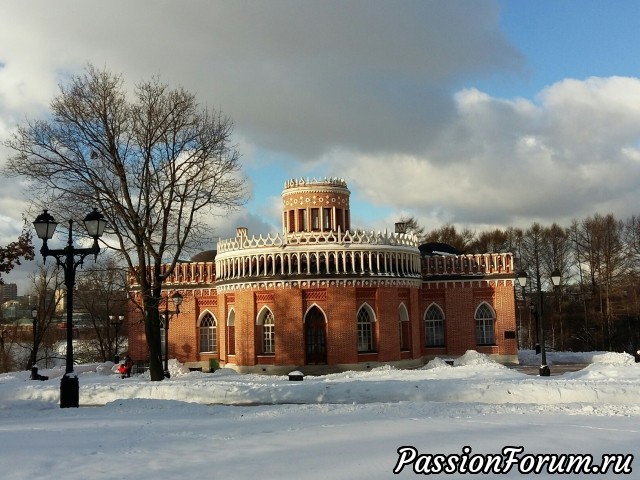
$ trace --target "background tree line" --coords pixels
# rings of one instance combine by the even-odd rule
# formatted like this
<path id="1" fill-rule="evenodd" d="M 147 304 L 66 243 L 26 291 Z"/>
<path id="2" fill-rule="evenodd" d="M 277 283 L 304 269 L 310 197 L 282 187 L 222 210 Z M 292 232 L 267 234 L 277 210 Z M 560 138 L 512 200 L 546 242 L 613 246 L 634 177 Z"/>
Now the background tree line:
<path id="1" fill-rule="evenodd" d="M 612 214 L 597 214 L 580 220 L 574 220 L 567 227 L 554 223 L 549 226 L 533 223 L 528 229 L 512 228 L 475 232 L 467 228 L 460 230 L 448 224 L 426 233 L 413 217 L 400 219 L 407 225 L 407 230 L 418 235 L 421 243 L 434 242 L 447 243 L 462 252 L 473 253 L 493 253 L 510 252 L 514 254 L 516 271 L 527 271 L 528 280 L 525 293 L 517 286 L 519 336 L 521 348 L 533 348 L 536 342 L 535 321 L 527 307 L 532 302 L 537 302 L 538 285 L 543 293 L 543 314 L 547 344 L 551 349 L 580 351 L 602 350 L 635 352 L 640 346 L 640 217 L 635 215 L 622 220 Z M 550 280 L 551 274 L 556 269 L 560 271 L 562 278 L 560 287 L 554 289 Z"/>

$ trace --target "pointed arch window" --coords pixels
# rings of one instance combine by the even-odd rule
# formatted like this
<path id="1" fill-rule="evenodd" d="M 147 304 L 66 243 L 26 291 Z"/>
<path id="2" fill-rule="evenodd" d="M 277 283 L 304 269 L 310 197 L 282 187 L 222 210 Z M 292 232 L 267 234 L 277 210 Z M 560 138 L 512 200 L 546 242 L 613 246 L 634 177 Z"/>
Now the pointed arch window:
<path id="1" fill-rule="evenodd" d="M 482 303 L 477 309 L 475 314 L 476 328 L 476 343 L 479 345 L 495 345 L 495 322 L 496 316 L 494 310 L 486 303 Z"/>
<path id="2" fill-rule="evenodd" d="M 320 308 L 314 304 L 306 313 L 304 319 L 306 358 L 306 364 L 327 364 L 326 334 L 326 319 L 324 314 Z"/>
<path id="3" fill-rule="evenodd" d="M 424 316 L 425 336 L 425 345 L 428 347 L 440 347 L 445 345 L 445 329 L 444 322 L 445 320 L 443 311 L 436 305 L 431 305 L 426 311 Z"/>
<path id="4" fill-rule="evenodd" d="M 357 332 L 358 352 L 360 353 L 375 352 L 375 334 L 374 323 L 375 319 L 374 314 L 370 307 L 365 304 L 360 309 L 357 314 Z"/>
<path id="5" fill-rule="evenodd" d="M 201 319 L 199 327 L 200 349 L 200 353 L 217 353 L 217 322 L 211 313 L 207 312 Z"/>

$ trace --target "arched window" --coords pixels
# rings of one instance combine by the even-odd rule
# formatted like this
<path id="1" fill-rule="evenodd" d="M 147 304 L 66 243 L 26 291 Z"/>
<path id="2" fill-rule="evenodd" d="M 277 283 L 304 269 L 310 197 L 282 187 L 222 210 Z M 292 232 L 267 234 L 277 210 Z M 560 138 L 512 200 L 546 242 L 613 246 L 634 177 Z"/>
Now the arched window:
<path id="1" fill-rule="evenodd" d="M 437 305 L 433 304 L 426 311 L 424 316 L 425 336 L 425 345 L 428 347 L 439 347 L 445 345 L 444 315 L 441 309 Z"/>
<path id="2" fill-rule="evenodd" d="M 398 309 L 399 321 L 400 345 L 400 351 L 408 351 L 411 349 L 410 332 L 410 325 L 408 312 L 406 306 L 401 303 Z"/>
<path id="3" fill-rule="evenodd" d="M 227 355 L 235 355 L 235 312 L 233 308 L 229 312 L 227 322 Z"/>
<path id="4" fill-rule="evenodd" d="M 275 325 L 273 313 L 266 307 L 261 310 L 257 320 L 258 332 L 257 336 L 261 341 L 260 350 L 262 355 L 271 355 L 275 354 Z"/>
<path id="5" fill-rule="evenodd" d="M 492 308 L 486 303 L 482 303 L 477 309 L 475 314 L 476 326 L 476 343 L 479 345 L 495 345 L 495 314 Z"/>
<path id="6" fill-rule="evenodd" d="M 217 330 L 217 322 L 211 313 L 207 312 L 201 319 L 199 327 L 200 349 L 200 353 L 217 353 Z"/>
<path id="7" fill-rule="evenodd" d="M 375 345 L 374 336 L 375 338 L 374 321 L 375 318 L 373 312 L 369 306 L 365 304 L 359 310 L 357 314 L 357 333 L 358 353 L 375 352 Z"/>

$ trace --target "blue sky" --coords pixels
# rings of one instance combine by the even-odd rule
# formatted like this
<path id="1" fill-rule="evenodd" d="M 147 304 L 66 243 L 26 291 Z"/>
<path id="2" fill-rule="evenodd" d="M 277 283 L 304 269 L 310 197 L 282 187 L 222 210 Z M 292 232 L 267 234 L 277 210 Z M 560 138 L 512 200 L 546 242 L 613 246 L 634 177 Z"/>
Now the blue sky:
<path id="1" fill-rule="evenodd" d="M 218 108 L 234 120 L 236 139 L 253 195 L 246 208 L 212 222 L 213 237 L 232 237 L 236 226 L 247 226 L 251 235 L 281 230 L 280 195 L 285 180 L 295 177 L 344 177 L 352 193 L 352 222 L 355 227 L 373 230 L 391 229 L 400 216 L 413 215 L 428 231 L 447 223 L 479 231 L 490 228 L 527 227 L 533 222 L 565 224 L 597 213 L 612 213 L 622 219 L 637 213 L 640 184 L 640 41 L 637 31 L 640 1 L 502 1 L 498 0 L 404 1 L 363 0 L 310 2 L 287 0 L 225 2 L 216 0 L 137 2 L 9 1 L 0 2 L 0 138 L 5 138 L 23 119 L 44 117 L 60 82 L 90 62 L 121 73 L 130 84 L 159 74 L 164 81 L 195 91 L 203 104 Z M 29 202 L 19 183 L 0 178 L 0 242 L 5 244 L 16 237 Z M 11 153 L 0 147 L 0 163 Z"/>
<path id="2" fill-rule="evenodd" d="M 544 0 L 536 1 L 514 0 L 499 2 L 501 10 L 499 25 L 506 36 L 522 53 L 526 63 L 523 75 L 499 77 L 487 82 L 479 82 L 478 87 L 494 95 L 511 97 L 520 96 L 532 98 L 544 87 L 567 77 L 582 79 L 592 76 L 637 76 L 640 71 L 640 58 L 638 54 L 637 23 L 640 18 L 640 3 L 633 1 L 608 2 L 600 0 Z"/>

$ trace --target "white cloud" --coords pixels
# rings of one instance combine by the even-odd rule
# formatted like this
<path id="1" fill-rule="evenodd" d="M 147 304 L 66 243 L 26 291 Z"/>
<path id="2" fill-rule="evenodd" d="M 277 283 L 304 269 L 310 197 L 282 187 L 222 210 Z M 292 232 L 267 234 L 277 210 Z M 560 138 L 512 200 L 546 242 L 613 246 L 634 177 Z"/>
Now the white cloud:
<path id="1" fill-rule="evenodd" d="M 465 90 L 456 95 L 457 117 L 443 125 L 441 133 L 423 155 L 350 155 L 350 159 L 333 165 L 336 169 L 345 165 L 353 187 L 372 202 L 393 205 L 398 211 L 409 208 L 419 217 L 431 219 L 436 211 L 439 221 L 468 225 L 507 227 L 516 224 L 527 226 L 533 220 L 566 222 L 598 212 L 613 213 L 622 218 L 637 211 L 636 202 L 630 201 L 640 193 L 640 99 L 640 78 L 612 78 L 560 81 L 541 92 L 538 105 L 524 99 L 510 100 L 494 98 L 476 90 Z"/>
<path id="2" fill-rule="evenodd" d="M 521 55 L 503 38 L 498 29 L 498 8 L 493 0 L 433 2 L 410 0 L 398 5 L 381 0 L 304 2 L 290 1 L 250 2 L 193 1 L 188 3 L 156 2 L 153 8 L 143 2 L 78 3 L 63 0 L 55 3 L 6 1 L 0 8 L 0 60 L 6 67 L 0 70 L 0 95 L 11 96 L 21 89 L 24 95 L 48 102 L 59 76 L 90 61 L 125 73 L 130 83 L 154 74 L 197 91 L 202 100 L 231 114 L 240 132 L 261 148 L 285 151 L 307 159 L 338 146 L 364 151 L 414 151 L 424 147 L 443 119 L 453 114 L 449 83 L 471 75 L 521 68 Z"/>

